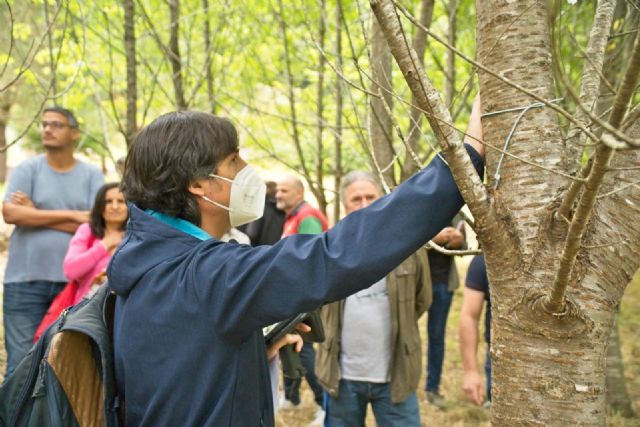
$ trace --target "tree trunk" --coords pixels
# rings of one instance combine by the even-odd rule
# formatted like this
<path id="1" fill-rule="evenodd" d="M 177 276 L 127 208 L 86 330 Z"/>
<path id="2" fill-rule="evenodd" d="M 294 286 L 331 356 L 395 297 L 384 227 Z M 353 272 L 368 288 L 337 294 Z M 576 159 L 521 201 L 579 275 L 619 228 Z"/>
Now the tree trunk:
<path id="1" fill-rule="evenodd" d="M 0 94 L 0 183 L 6 182 L 7 174 L 7 158 L 6 135 L 6 130 L 10 115 L 10 111 L 14 101 L 11 93 L 12 91 L 10 87 L 9 89 L 1 93 Z"/>
<path id="2" fill-rule="evenodd" d="M 640 190 L 635 179 L 640 162 L 640 149 L 615 153 L 598 139 L 596 155 L 574 210 L 570 208 L 565 219 L 554 216 L 572 178 L 567 173 L 561 132 L 555 106 L 538 107 L 530 104 L 553 98 L 554 89 L 547 0 L 511 1 L 487 0 L 477 1 L 479 77 L 483 111 L 484 142 L 489 148 L 486 157 L 490 196 L 479 189 L 464 161 L 456 150 L 460 144 L 450 128 L 438 123 L 450 123 L 450 117 L 417 60 L 417 54 L 410 51 L 392 0 L 371 0 L 372 7 L 404 77 L 430 122 L 461 192 L 475 216 L 479 240 L 484 250 L 489 280 L 492 285 L 492 424 L 499 426 L 538 425 L 604 425 L 606 416 L 605 387 L 605 354 L 614 316 L 624 290 L 640 263 L 640 222 L 636 220 L 640 210 Z M 619 128 L 637 83 L 640 66 L 640 46 L 636 45 L 608 121 L 610 127 Z M 635 136 L 640 126 L 635 124 L 627 131 Z M 549 304 L 552 295 L 560 297 L 557 304 Z"/>
<path id="3" fill-rule="evenodd" d="M 171 18 L 170 31 L 169 54 L 169 59 L 172 69 L 172 77 L 174 88 L 175 104 L 176 110 L 183 110 L 187 109 L 184 95 L 182 69 L 179 45 L 179 32 L 180 12 L 179 8 L 180 4 L 179 0 L 169 0 L 168 2 L 170 9 Z"/>
<path id="4" fill-rule="evenodd" d="M 284 53 L 285 76 L 287 84 L 287 95 L 289 103 L 292 127 L 292 138 L 299 160 L 302 173 L 308 184 L 309 188 L 316 198 L 318 202 L 319 206 L 324 206 L 325 208 L 322 212 L 326 214 L 326 199 L 321 183 L 314 182 L 305 160 L 305 156 L 303 151 L 300 133 L 298 127 L 298 118 L 296 106 L 296 98 L 294 88 L 294 82 L 291 67 L 291 59 L 287 31 L 287 27 L 282 0 L 278 0 L 278 8 L 280 32 Z"/>
<path id="5" fill-rule="evenodd" d="M 319 38 L 318 43 L 320 47 L 318 54 L 318 76 L 317 89 L 316 110 L 317 118 L 316 141 L 316 181 L 320 190 L 324 195 L 324 146 L 323 142 L 324 124 L 324 77 L 325 59 L 324 52 L 326 32 L 325 13 L 325 0 L 320 0 L 319 5 L 320 10 L 319 17 Z M 325 197 L 318 199 L 319 204 L 319 208 L 326 216 L 327 206 L 327 201 Z"/>
<path id="6" fill-rule="evenodd" d="M 130 146 L 137 131 L 137 85 L 136 62 L 136 47 L 135 24 L 135 7 L 134 0 L 123 0 L 124 16 L 124 39 L 126 62 L 127 85 L 126 94 L 127 101 L 126 120 L 125 139 L 127 147 Z"/>
<path id="7" fill-rule="evenodd" d="M 341 204 L 340 191 L 342 176 L 342 143 L 343 95 L 342 79 L 337 76 L 335 85 L 336 107 L 334 150 L 334 187 L 336 196 L 334 199 L 333 213 L 334 221 L 337 222 L 340 218 Z M 336 15 L 335 38 L 336 68 L 339 73 L 342 73 L 342 8 L 339 0 L 337 0 L 335 9 Z"/>
<path id="8" fill-rule="evenodd" d="M 385 102 L 389 110 L 392 110 L 392 57 L 386 41 L 378 23 L 374 17 L 371 28 L 371 65 L 373 82 L 370 87 L 371 92 L 379 94 L 382 98 L 370 97 L 369 104 L 369 133 L 374 155 L 374 161 L 373 170 L 380 170 L 383 178 L 389 187 L 393 187 L 397 184 L 395 179 L 394 170 L 395 155 L 392 144 L 392 120 L 385 107 Z"/>
<path id="9" fill-rule="evenodd" d="M 603 425 L 606 413 L 605 396 L 605 364 L 606 348 L 615 310 L 625 287 L 638 265 L 637 257 L 622 257 L 622 253 L 637 254 L 640 226 L 632 219 L 637 216 L 640 196 L 637 190 L 614 194 L 605 202 L 597 202 L 581 241 L 582 246 L 572 267 L 564 313 L 552 316 L 541 307 L 558 273 L 558 261 L 566 243 L 566 228 L 558 234 L 552 231 L 551 214 L 567 185 L 567 179 L 533 165 L 537 164 L 564 174 L 562 141 L 555 113 L 547 107 L 532 109 L 524 113 L 511 140 L 506 139 L 516 119 L 514 112 L 483 119 L 485 141 L 491 145 L 504 148 L 517 159 L 490 149 L 487 154 L 487 170 L 496 208 L 510 225 L 517 238 L 520 253 L 518 266 L 496 256 L 487 258 L 488 273 L 492 286 L 492 346 L 493 387 L 492 421 L 493 425 Z M 546 1 L 510 2 L 484 0 L 477 2 L 478 18 L 478 58 L 481 63 L 520 85 L 546 100 L 553 99 L 553 87 Z M 532 98 L 484 72 L 479 73 L 484 112 L 527 106 L 533 102 Z M 610 176 L 602 191 L 621 184 L 622 174 Z M 618 203 L 617 198 L 626 198 L 628 203 Z M 621 234 L 630 240 L 621 243 Z M 525 201 L 521 191 L 526 188 Z M 533 163 L 524 163 L 519 158 Z"/>
<path id="10" fill-rule="evenodd" d="M 54 52 L 53 30 L 49 14 L 49 2 L 43 2 L 45 21 L 46 26 L 49 30 L 47 31 L 48 51 L 49 56 L 50 78 L 50 93 L 57 94 L 57 82 L 56 61 Z M 61 7 L 58 4 L 57 7 Z"/>
<path id="11" fill-rule="evenodd" d="M 204 24 L 203 35 L 205 47 L 205 68 L 207 88 L 207 97 L 211 114 L 215 114 L 216 108 L 216 104 L 214 92 L 214 85 L 212 71 L 212 62 L 211 39 L 210 29 L 209 8 L 209 0 L 202 0 L 202 5 L 204 17 Z"/>
<path id="12" fill-rule="evenodd" d="M 407 133 L 407 143 L 408 147 L 403 164 L 403 168 L 401 178 L 402 182 L 417 172 L 420 166 L 418 162 L 414 159 L 414 155 L 417 151 L 418 143 L 421 139 L 422 135 L 421 129 L 422 117 L 422 113 L 418 108 L 412 107 L 418 103 L 412 94 L 409 130 Z M 427 33 L 422 29 L 418 27 L 413 40 L 413 46 L 421 63 L 424 63 L 424 54 L 427 44 Z M 434 7 L 434 0 L 422 0 L 421 5 L 420 24 L 426 28 L 430 27 L 432 19 Z"/>
<path id="13" fill-rule="evenodd" d="M 456 91 L 455 84 L 456 83 L 455 54 L 452 50 L 447 50 L 446 55 L 446 65 L 445 100 L 447 107 L 451 109 Z M 448 23 L 447 40 L 450 46 L 456 46 L 457 18 L 457 12 L 459 0 L 449 0 L 447 6 Z"/>

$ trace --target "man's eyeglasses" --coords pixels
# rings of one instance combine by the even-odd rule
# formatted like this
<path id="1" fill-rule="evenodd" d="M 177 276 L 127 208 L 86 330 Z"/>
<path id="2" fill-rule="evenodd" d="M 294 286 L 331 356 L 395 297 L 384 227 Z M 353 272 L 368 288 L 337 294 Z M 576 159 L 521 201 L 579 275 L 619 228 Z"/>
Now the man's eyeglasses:
<path id="1" fill-rule="evenodd" d="M 61 129 L 65 127 L 73 127 L 65 123 L 63 123 L 59 121 L 42 121 L 40 125 L 42 130 L 44 130 L 48 127 L 57 130 Z"/>

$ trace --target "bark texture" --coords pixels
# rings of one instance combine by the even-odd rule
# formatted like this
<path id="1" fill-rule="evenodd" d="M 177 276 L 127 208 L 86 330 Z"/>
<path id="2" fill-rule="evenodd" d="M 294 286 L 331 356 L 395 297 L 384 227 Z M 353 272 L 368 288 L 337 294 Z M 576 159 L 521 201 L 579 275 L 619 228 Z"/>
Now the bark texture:
<path id="1" fill-rule="evenodd" d="M 483 124 L 485 142 L 493 146 L 507 152 L 500 163 L 501 151 L 488 149 L 487 154 L 487 181 L 489 189 L 493 192 L 498 212 L 512 223 L 520 241 L 521 252 L 531 254 L 537 245 L 541 220 L 561 187 L 568 184 L 566 179 L 532 165 L 521 162 L 517 158 L 560 171 L 564 170 L 564 150 L 556 113 L 548 108 L 532 108 L 522 115 L 510 140 L 508 136 L 520 113 L 516 111 L 485 117 Z M 477 26 L 478 38 L 477 55 L 479 62 L 524 87 L 543 99 L 550 100 L 554 98 L 553 74 L 550 35 L 547 19 L 547 2 L 543 0 L 510 2 L 499 0 L 477 1 Z M 479 72 L 479 77 L 484 113 L 519 107 L 526 107 L 535 102 L 532 98 L 484 72 Z M 518 203 L 522 197 L 525 188 L 527 203 Z M 500 177 L 496 185 L 496 174 Z"/>
<path id="2" fill-rule="evenodd" d="M 172 77 L 175 97 L 174 101 L 177 110 L 183 110 L 187 109 L 187 105 L 185 99 L 183 84 L 182 68 L 180 51 L 179 46 L 179 40 L 180 4 L 179 0 L 168 0 L 171 18 L 170 30 L 169 53 L 169 59 L 172 69 Z"/>
<path id="3" fill-rule="evenodd" d="M 501 250 L 499 255 L 510 261 L 517 261 L 516 246 L 503 223 L 497 220 L 495 211 L 481 182 L 481 178 L 477 176 L 462 144 L 462 139 L 453 126 L 450 113 L 442 101 L 439 94 L 425 73 L 417 54 L 410 46 L 392 1 L 388 0 L 371 0 L 370 5 L 380 25 L 391 52 L 395 59 L 411 91 L 417 106 L 424 112 L 444 156 L 447 161 L 462 195 L 474 216 L 476 232 L 482 231 L 483 240 L 482 244 L 486 251 Z M 500 248 L 493 243 L 504 242 Z"/>
<path id="4" fill-rule="evenodd" d="M 339 198 L 338 192 L 341 186 L 342 178 L 342 132 L 343 110 L 343 93 L 342 80 L 337 78 L 335 84 L 335 97 L 336 103 L 335 126 L 334 153 L 334 188 L 336 192 L 333 215 L 334 221 L 338 221 L 340 217 L 341 205 Z M 342 74 L 342 10 L 339 0 L 335 8 L 335 45 L 336 69 Z"/>
<path id="5" fill-rule="evenodd" d="M 524 113 L 505 151 L 517 157 L 505 156 L 498 172 L 501 153 L 490 149 L 487 156 L 488 182 L 498 214 L 516 237 L 519 265 L 514 264 L 489 250 L 486 259 L 492 290 L 492 343 L 493 385 L 492 424 L 499 426 L 530 425 L 604 425 L 606 417 L 605 364 L 607 345 L 615 312 L 625 288 L 639 263 L 640 224 L 637 220 L 640 203 L 640 193 L 635 186 L 628 185 L 637 174 L 634 170 L 608 171 L 609 159 L 612 167 L 638 165 L 637 153 L 629 151 L 609 156 L 607 149 L 599 148 L 601 161 L 589 172 L 592 177 L 604 173 L 604 180 L 594 179 L 581 196 L 580 202 L 589 205 L 587 193 L 594 190 L 598 194 L 593 209 L 585 213 L 585 228 L 574 236 L 577 252 L 570 267 L 563 309 L 554 315 L 545 310 L 542 304 L 560 272 L 559 258 L 568 244 L 568 228 L 566 224 L 554 227 L 552 216 L 567 188 L 567 178 L 524 162 L 520 159 L 563 173 L 568 172 L 563 156 L 564 149 L 557 118 L 549 108 L 535 108 Z M 478 57 L 480 62 L 545 99 L 554 97 L 546 1 L 537 0 L 525 1 L 483 0 L 477 2 L 478 22 Z M 480 72 L 480 82 L 484 111 L 492 111 L 527 106 L 532 100 L 500 80 Z M 518 112 L 487 117 L 483 122 L 485 142 L 503 148 Z M 496 171 L 501 177 L 496 189 Z"/>
<path id="6" fill-rule="evenodd" d="M 404 181 L 418 171 L 420 165 L 415 161 L 414 156 L 420 140 L 422 136 L 421 128 L 422 118 L 422 112 L 414 106 L 417 104 L 416 97 L 412 95 L 410 115 L 410 121 L 409 130 L 407 133 L 407 150 L 403 166 L 401 181 Z M 427 44 L 427 33 L 418 26 L 413 41 L 413 47 L 417 54 L 420 63 L 424 64 L 424 55 Z M 420 24 L 426 28 L 430 27 L 433 15 L 434 5 L 434 0 L 423 0 L 421 3 Z"/>
<path id="7" fill-rule="evenodd" d="M 124 40 L 126 60 L 126 69 L 127 87 L 126 94 L 127 104 L 126 117 L 125 140 L 128 148 L 130 146 L 137 130 L 137 85 L 136 62 L 136 51 L 135 20 L 135 9 L 134 0 L 123 0 L 124 16 Z"/>
<path id="8" fill-rule="evenodd" d="M 374 171 L 377 166 L 382 172 L 382 176 L 389 187 L 394 187 L 396 183 L 394 173 L 394 159 L 395 155 L 392 143 L 392 119 L 387 110 L 392 110 L 392 57 L 383 33 L 377 21 L 373 18 L 371 30 L 371 40 L 372 48 L 371 52 L 372 74 L 373 82 L 371 86 L 371 92 L 380 94 L 380 98 L 370 97 L 369 124 L 369 133 L 374 154 L 377 165 L 373 165 Z"/>
<path id="9" fill-rule="evenodd" d="M 6 135 L 6 129 L 10 116 L 10 111 L 14 101 L 13 92 L 10 87 L 9 89 L 0 94 L 0 183 L 5 183 L 7 176 L 7 158 Z"/>
<path id="10" fill-rule="evenodd" d="M 616 0 L 599 0 L 590 36 L 583 67 L 580 91 L 580 101 L 585 108 L 595 112 L 597 105 L 596 101 L 600 92 L 600 77 L 603 67 L 608 37 L 616 6 Z M 572 128 L 569 132 L 567 140 L 567 159 L 569 171 L 573 172 L 578 169 L 582 147 L 586 140 L 577 128 Z M 579 108 L 576 113 L 576 119 L 585 124 L 589 122 L 587 114 Z"/>

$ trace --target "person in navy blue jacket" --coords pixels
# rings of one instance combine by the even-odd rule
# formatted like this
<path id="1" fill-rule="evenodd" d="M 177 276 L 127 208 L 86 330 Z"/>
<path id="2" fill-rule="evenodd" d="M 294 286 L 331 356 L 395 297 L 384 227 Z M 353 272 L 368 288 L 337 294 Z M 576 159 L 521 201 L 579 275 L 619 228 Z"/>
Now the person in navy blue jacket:
<path id="1" fill-rule="evenodd" d="M 180 111 L 160 116 L 138 134 L 126 159 L 122 190 L 130 204 L 128 229 L 108 268 L 109 285 L 117 294 L 114 329 L 115 372 L 118 390 L 125 402 L 126 426 L 274 426 L 274 418 L 267 357 L 262 328 L 296 314 L 314 310 L 322 304 L 343 299 L 381 279 L 449 223 L 463 202 L 448 168 L 440 158 L 371 206 L 349 215 L 324 234 L 290 236 L 271 246 L 252 247 L 218 240 L 229 228 L 252 220 L 261 214 L 265 186 L 239 155 L 236 128 L 227 120 L 207 113 Z M 482 145 L 471 140 L 467 149 L 479 174 L 483 174 Z M 477 128 L 481 133 L 479 114 L 472 115 Z"/>

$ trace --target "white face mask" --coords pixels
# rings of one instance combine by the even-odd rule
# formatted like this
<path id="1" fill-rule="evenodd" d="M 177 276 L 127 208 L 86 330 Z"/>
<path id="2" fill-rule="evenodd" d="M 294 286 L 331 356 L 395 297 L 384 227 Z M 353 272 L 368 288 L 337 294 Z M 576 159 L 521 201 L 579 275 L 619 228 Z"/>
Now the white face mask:
<path id="1" fill-rule="evenodd" d="M 228 207 L 214 201 L 203 195 L 202 198 L 206 201 L 228 211 L 230 219 L 230 226 L 236 227 L 253 221 L 262 217 L 264 209 L 266 190 L 266 186 L 263 180 L 251 166 L 248 165 L 238 172 L 233 180 L 214 174 L 208 176 L 218 178 L 231 183 L 230 201 Z"/>

